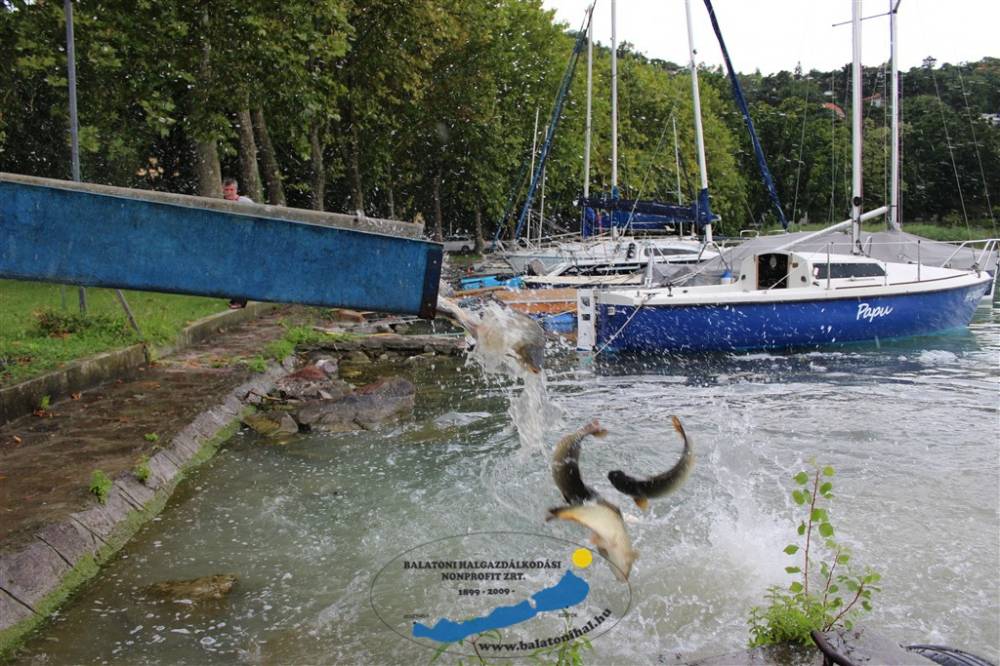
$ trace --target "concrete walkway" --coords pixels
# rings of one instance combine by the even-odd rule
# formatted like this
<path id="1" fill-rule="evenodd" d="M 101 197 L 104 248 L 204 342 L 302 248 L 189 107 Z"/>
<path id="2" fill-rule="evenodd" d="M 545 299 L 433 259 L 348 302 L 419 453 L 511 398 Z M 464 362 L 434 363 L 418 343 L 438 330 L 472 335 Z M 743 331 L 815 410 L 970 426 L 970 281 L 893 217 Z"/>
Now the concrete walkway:
<path id="1" fill-rule="evenodd" d="M 134 468 L 142 455 L 150 456 L 172 440 L 182 428 L 198 416 L 208 404 L 249 379 L 254 373 L 240 360 L 255 357 L 269 341 L 280 338 L 285 331 L 278 322 L 288 311 L 277 311 L 142 368 L 134 381 L 118 381 L 77 394 L 78 398 L 52 404 L 46 416 L 28 415 L 0 427 L 0 552 L 32 540 L 34 532 L 48 523 L 55 522 L 95 501 L 88 489 L 92 472 L 99 469 L 111 477 Z"/>

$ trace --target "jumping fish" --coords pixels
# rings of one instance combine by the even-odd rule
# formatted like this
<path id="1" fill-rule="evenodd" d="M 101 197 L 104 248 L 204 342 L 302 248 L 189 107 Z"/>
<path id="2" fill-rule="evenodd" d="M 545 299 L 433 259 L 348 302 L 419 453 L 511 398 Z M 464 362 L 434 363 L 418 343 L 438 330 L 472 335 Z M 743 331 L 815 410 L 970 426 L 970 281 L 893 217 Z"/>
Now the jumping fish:
<path id="1" fill-rule="evenodd" d="M 597 502 L 553 508 L 549 510 L 548 520 L 557 519 L 576 522 L 591 530 L 591 541 L 602 555 L 614 565 L 612 569 L 617 580 L 627 582 L 632 565 L 639 555 L 632 547 L 631 541 L 624 524 L 620 510 L 610 503 L 598 498 Z"/>
<path id="2" fill-rule="evenodd" d="M 478 346 L 485 352 L 512 356 L 523 367 L 535 374 L 541 373 L 544 360 L 545 334 L 538 323 L 526 315 L 510 309 L 500 310 L 498 304 L 492 309 L 487 309 L 482 317 L 478 317 L 466 311 L 454 301 L 444 296 L 438 296 L 438 309 L 447 315 L 463 328 L 475 339 Z"/>
<path id="3" fill-rule="evenodd" d="M 638 555 L 633 549 L 619 508 L 603 499 L 597 492 L 584 483 L 578 465 L 582 441 L 589 435 L 604 437 L 607 433 L 596 419 L 570 434 L 565 436 L 556 445 L 551 466 L 553 479 L 564 499 L 570 505 L 550 509 L 546 520 L 560 519 L 578 523 L 591 530 L 591 541 L 602 555 L 612 563 L 615 577 L 622 582 L 627 581 L 633 563 Z"/>
<path id="4" fill-rule="evenodd" d="M 587 436 L 604 437 L 607 433 L 596 419 L 570 434 L 565 436 L 557 443 L 554 453 L 551 466 L 553 480 L 567 503 L 572 504 L 580 504 L 585 501 L 598 498 L 597 493 L 583 483 L 578 464 L 582 440 Z"/>
<path id="5" fill-rule="evenodd" d="M 680 421 L 676 416 L 672 416 L 673 427 L 680 435 L 684 445 L 683 451 L 680 459 L 670 470 L 644 480 L 640 480 L 632 477 L 619 470 L 611 471 L 608 475 L 609 481 L 619 491 L 633 498 L 636 504 L 643 510 L 648 509 L 648 499 L 661 497 L 679 488 L 686 478 L 694 464 L 694 456 L 690 442 Z"/>

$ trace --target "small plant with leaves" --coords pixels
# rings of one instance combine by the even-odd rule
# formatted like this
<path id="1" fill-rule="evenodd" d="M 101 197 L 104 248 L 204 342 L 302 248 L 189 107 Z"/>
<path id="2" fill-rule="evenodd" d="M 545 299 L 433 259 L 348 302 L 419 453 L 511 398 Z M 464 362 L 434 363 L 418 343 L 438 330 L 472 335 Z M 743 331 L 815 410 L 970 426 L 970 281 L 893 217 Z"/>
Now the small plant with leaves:
<path id="1" fill-rule="evenodd" d="M 97 497 L 98 501 L 102 504 L 106 504 L 108 495 L 112 487 L 113 483 L 111 479 L 102 470 L 98 469 L 93 471 L 90 482 L 89 491 Z"/>
<path id="2" fill-rule="evenodd" d="M 530 655 L 533 662 L 537 664 L 554 664 L 558 666 L 580 666 L 584 665 L 583 650 L 593 650 L 591 642 L 586 637 L 582 635 L 552 646 L 538 649 Z M 572 630 L 572 621 L 573 615 L 567 611 L 563 611 L 562 616 L 564 620 L 566 634 Z"/>
<path id="3" fill-rule="evenodd" d="M 142 455 L 133 471 L 134 474 L 141 483 L 145 484 L 149 478 L 151 473 L 148 456 Z"/>
<path id="4" fill-rule="evenodd" d="M 32 412 L 34 416 L 42 418 L 45 417 L 51 417 L 52 413 L 49 409 L 51 405 L 51 397 L 48 395 L 44 395 L 41 399 L 37 408 Z"/>
<path id="5" fill-rule="evenodd" d="M 154 443 L 159 440 L 159 434 L 155 433 L 148 433 L 144 434 L 144 438 L 146 442 Z"/>
<path id="6" fill-rule="evenodd" d="M 812 645 L 811 630 L 828 631 L 840 625 L 850 630 L 856 617 L 865 611 L 871 611 L 871 594 L 878 590 L 879 574 L 869 570 L 859 574 L 850 568 L 851 554 L 847 546 L 834 540 L 835 531 L 826 507 L 832 498 L 834 469 L 828 466 L 820 468 L 817 464 L 812 473 L 801 471 L 793 477 L 796 486 L 791 495 L 795 504 L 807 510 L 806 517 L 798 524 L 797 533 L 802 542 L 786 545 L 783 553 L 801 560 L 785 568 L 786 572 L 800 575 L 786 590 L 776 585 L 768 589 L 766 607 L 754 607 L 750 614 L 750 646 L 755 647 L 784 642 L 796 642 L 806 645 Z"/>

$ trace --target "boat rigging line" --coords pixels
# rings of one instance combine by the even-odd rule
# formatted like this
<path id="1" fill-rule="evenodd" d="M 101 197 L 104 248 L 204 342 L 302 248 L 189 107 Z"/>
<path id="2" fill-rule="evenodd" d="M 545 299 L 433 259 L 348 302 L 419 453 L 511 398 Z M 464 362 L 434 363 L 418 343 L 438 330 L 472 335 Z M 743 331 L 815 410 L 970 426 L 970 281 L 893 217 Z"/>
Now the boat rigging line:
<path id="1" fill-rule="evenodd" d="M 965 105 L 970 124 L 973 140 L 973 144 L 982 180 L 984 193 L 988 212 L 990 217 L 994 232 L 997 233 L 997 225 L 989 195 L 989 190 L 986 179 L 980 152 L 978 139 L 975 129 L 975 124 L 972 117 L 967 94 L 964 84 L 964 78 L 959 68 L 958 75 L 962 91 L 963 100 Z"/>

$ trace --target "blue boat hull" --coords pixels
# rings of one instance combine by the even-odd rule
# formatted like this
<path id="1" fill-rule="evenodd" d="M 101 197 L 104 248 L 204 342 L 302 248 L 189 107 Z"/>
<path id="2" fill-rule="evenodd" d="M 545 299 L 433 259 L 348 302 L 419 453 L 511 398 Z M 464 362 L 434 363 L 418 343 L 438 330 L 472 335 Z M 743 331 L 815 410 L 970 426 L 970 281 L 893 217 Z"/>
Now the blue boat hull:
<path id="1" fill-rule="evenodd" d="M 614 306 L 614 314 L 608 315 L 609 306 L 601 304 L 597 324 L 597 345 L 607 351 L 655 352 L 669 351 L 690 352 L 713 351 L 731 351 L 813 347 L 830 344 L 869 341 L 935 333 L 968 325 L 988 284 L 980 283 L 971 286 L 925 293 L 864 298 L 859 297 L 731 305 L 644 306 L 637 311 L 635 307 Z"/>

